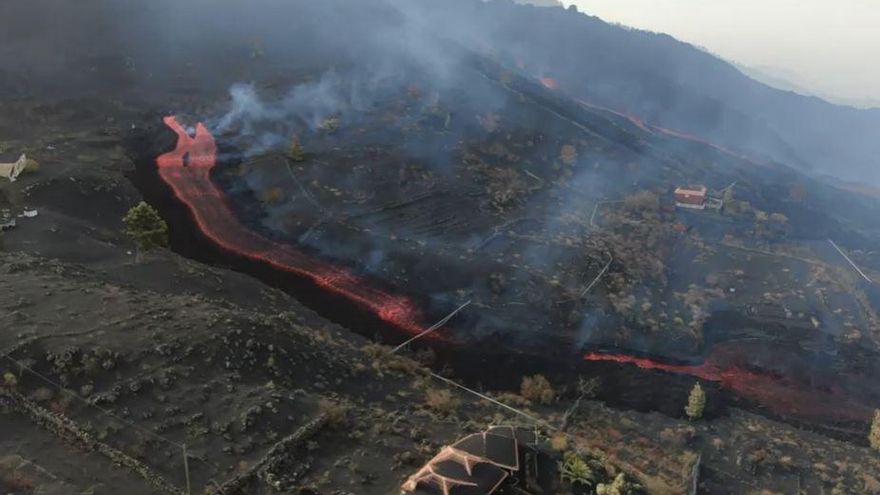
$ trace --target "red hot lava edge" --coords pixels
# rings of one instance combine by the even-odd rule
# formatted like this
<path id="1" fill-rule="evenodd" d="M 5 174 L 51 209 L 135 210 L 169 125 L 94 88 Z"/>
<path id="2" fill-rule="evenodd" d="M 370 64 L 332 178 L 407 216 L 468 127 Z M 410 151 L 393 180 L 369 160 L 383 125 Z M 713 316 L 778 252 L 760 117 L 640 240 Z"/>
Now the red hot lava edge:
<path id="1" fill-rule="evenodd" d="M 627 119 L 634 125 L 644 131 L 651 134 L 658 132 L 676 138 L 701 144 L 712 148 L 719 152 L 758 166 L 768 166 L 767 160 L 757 160 L 733 151 L 718 144 L 709 141 L 693 134 L 678 130 L 659 126 L 647 123 L 644 119 L 630 113 L 625 113 L 605 107 L 594 104 L 582 99 L 574 99 L 580 104 L 590 108 L 602 110 Z M 553 91 L 559 90 L 559 83 L 555 78 L 547 77 L 543 77 L 538 79 L 541 84 L 547 89 Z"/>
<path id="2" fill-rule="evenodd" d="M 165 124 L 179 136 L 176 149 L 157 157 L 156 163 L 160 177 L 172 190 L 175 196 L 188 207 L 200 231 L 219 247 L 230 252 L 312 280 L 317 286 L 348 299 L 375 314 L 378 318 L 408 334 L 415 335 L 425 330 L 419 323 L 419 313 L 410 300 L 404 297 L 392 295 L 370 286 L 363 280 L 343 269 L 312 258 L 287 245 L 270 240 L 251 231 L 240 223 L 227 203 L 225 194 L 215 186 L 209 175 L 217 161 L 217 147 L 214 138 L 202 123 L 197 124 L 194 138 L 190 136 L 172 115 L 163 119 Z"/>
<path id="3" fill-rule="evenodd" d="M 727 363 L 737 360 L 736 349 L 716 349 L 711 352 L 704 363 L 696 365 L 681 365 L 664 363 L 645 358 L 641 358 L 627 355 L 590 352 L 584 356 L 585 361 L 600 362 L 612 362 L 637 366 L 643 369 L 690 375 L 700 380 L 717 383 L 743 397 L 761 404 L 777 414 L 838 420 L 863 422 L 871 417 L 872 409 L 855 398 L 841 387 L 819 388 L 772 373 L 749 369 L 740 365 Z"/>
<path id="4" fill-rule="evenodd" d="M 211 182 L 210 173 L 217 163 L 217 147 L 214 138 L 202 123 L 197 124 L 194 138 L 190 136 L 172 115 L 163 121 L 178 137 L 177 148 L 156 158 L 159 175 L 180 201 L 187 205 L 201 232 L 219 247 L 236 254 L 312 280 L 317 286 L 348 299 L 372 312 L 381 320 L 411 335 L 416 335 L 426 330 L 419 323 L 419 313 L 408 298 L 389 294 L 368 285 L 365 281 L 343 269 L 309 257 L 288 245 L 272 241 L 253 232 L 240 223 L 227 203 L 225 194 Z M 690 375 L 702 380 L 715 382 L 743 396 L 768 406 L 777 413 L 862 421 L 870 415 L 871 410 L 864 405 L 850 399 L 840 390 L 817 389 L 768 373 L 760 373 L 740 366 L 724 364 L 730 356 L 718 355 L 711 353 L 704 364 L 696 365 L 674 365 L 626 355 L 590 353 L 583 358 L 588 361 L 606 361 L 635 365 L 640 368 Z"/>

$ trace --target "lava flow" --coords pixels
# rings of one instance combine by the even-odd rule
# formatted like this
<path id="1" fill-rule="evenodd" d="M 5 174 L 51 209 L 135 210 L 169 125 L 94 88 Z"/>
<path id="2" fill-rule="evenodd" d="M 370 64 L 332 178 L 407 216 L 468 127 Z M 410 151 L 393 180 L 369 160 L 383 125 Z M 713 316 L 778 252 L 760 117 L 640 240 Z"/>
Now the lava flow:
<path id="1" fill-rule="evenodd" d="M 200 231 L 219 247 L 236 254 L 312 280 L 317 286 L 351 300 L 376 315 L 383 321 L 409 334 L 419 334 L 424 330 L 419 323 L 418 312 L 407 298 L 388 294 L 368 285 L 364 280 L 338 267 L 313 259 L 290 246 L 270 240 L 255 233 L 241 224 L 228 205 L 224 193 L 215 186 L 209 175 L 217 161 L 217 148 L 214 138 L 203 124 L 197 124 L 194 138 L 190 136 L 172 115 L 164 118 L 164 123 L 179 136 L 176 149 L 155 159 L 160 177 L 173 191 L 176 197 L 188 207 Z"/>
<path id="2" fill-rule="evenodd" d="M 738 349 L 734 346 L 721 346 L 711 352 L 705 362 L 695 365 L 668 364 L 648 359 L 626 355 L 592 352 L 585 355 L 584 360 L 595 362 L 611 362 L 636 366 L 642 369 L 689 375 L 704 381 L 717 383 L 743 397 L 762 405 L 777 414 L 845 421 L 865 421 L 871 417 L 872 409 L 857 400 L 851 390 L 839 385 L 817 385 L 811 381 L 796 380 L 778 373 L 736 364 L 743 361 L 743 354 L 748 355 L 749 349 Z M 843 381 L 852 377 L 838 376 L 839 380 Z"/>
<path id="3" fill-rule="evenodd" d="M 546 88 L 552 90 L 556 90 L 558 87 L 558 83 L 556 79 L 549 77 L 544 77 L 540 79 L 541 84 Z"/>
<path id="4" fill-rule="evenodd" d="M 731 150 L 701 137 L 682 131 L 663 127 L 649 123 L 642 118 L 627 112 L 625 113 L 610 108 L 597 105 L 582 99 L 576 99 L 577 102 L 584 106 L 594 109 L 605 111 L 628 120 L 635 126 L 644 131 L 652 134 L 656 132 L 662 134 L 678 139 L 689 141 L 710 147 L 721 153 L 747 162 L 757 166 L 768 166 L 768 161 L 757 160 L 745 155 Z M 556 89 L 556 84 L 550 85 L 544 83 L 542 78 L 542 84 L 549 89 Z"/>

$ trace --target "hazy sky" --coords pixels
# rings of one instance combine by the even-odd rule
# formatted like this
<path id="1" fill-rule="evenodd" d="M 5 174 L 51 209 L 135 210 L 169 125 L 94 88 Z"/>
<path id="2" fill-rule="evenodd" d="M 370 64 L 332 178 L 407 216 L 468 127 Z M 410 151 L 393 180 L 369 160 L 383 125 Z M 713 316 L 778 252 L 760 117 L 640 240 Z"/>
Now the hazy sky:
<path id="1" fill-rule="evenodd" d="M 702 46 L 727 59 L 751 67 L 770 67 L 780 70 L 785 78 L 817 93 L 849 99 L 880 99 L 880 0 L 563 0 L 566 5 L 575 4 L 580 10 L 600 17 L 607 21 L 669 34 L 681 40 Z"/>

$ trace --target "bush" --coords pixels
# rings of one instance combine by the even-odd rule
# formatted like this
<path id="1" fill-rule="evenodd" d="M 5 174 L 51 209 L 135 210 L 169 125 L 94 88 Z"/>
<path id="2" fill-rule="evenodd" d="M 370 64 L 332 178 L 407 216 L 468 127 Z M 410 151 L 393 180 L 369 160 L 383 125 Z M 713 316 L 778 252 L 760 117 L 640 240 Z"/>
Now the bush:
<path id="1" fill-rule="evenodd" d="M 638 487 L 628 481 L 623 473 L 619 473 L 611 484 L 599 484 L 596 488 L 596 493 L 599 495 L 625 495 L 634 492 Z"/>
<path id="2" fill-rule="evenodd" d="M 272 205 L 280 203 L 284 198 L 284 194 L 283 190 L 279 187 L 274 187 L 264 191 L 260 193 L 259 197 L 262 202 Z"/>
<path id="3" fill-rule="evenodd" d="M 145 251 L 159 247 L 168 247 L 168 226 L 153 207 L 142 201 L 137 205 L 131 208 L 126 215 L 123 220 L 126 225 L 125 233 L 136 243 L 139 251 Z"/>
<path id="4" fill-rule="evenodd" d="M 788 217 L 785 215 L 781 213 L 771 213 L 769 216 L 769 220 L 772 222 L 780 224 L 786 224 L 788 221 Z"/>
<path id="5" fill-rule="evenodd" d="M 547 378 L 542 375 L 536 375 L 531 377 L 524 377 L 521 386 L 521 395 L 527 400 L 544 404 L 550 404 L 555 398 L 555 392 Z"/>
<path id="6" fill-rule="evenodd" d="M 426 391 L 426 397 L 425 401 L 428 407 L 441 414 L 448 415 L 457 411 L 460 405 L 460 401 L 452 395 L 451 391 L 444 389 L 430 389 Z"/>
<path id="7" fill-rule="evenodd" d="M 578 381 L 577 390 L 580 397 L 588 399 L 592 399 L 596 397 L 600 391 L 602 386 L 602 380 L 599 376 L 586 379 L 581 377 Z"/>
<path id="8" fill-rule="evenodd" d="M 372 367 L 378 371 L 394 371 L 412 374 L 424 373 L 425 369 L 419 362 L 405 356 L 399 355 L 394 353 L 392 348 L 381 344 L 371 343 L 362 347 L 362 351 L 372 359 Z"/>
<path id="9" fill-rule="evenodd" d="M 16 387 L 18 383 L 18 380 L 15 374 L 7 371 L 3 375 L 3 382 L 5 387 L 11 389 Z"/>
<path id="10" fill-rule="evenodd" d="M 568 437 L 563 433 L 559 432 L 550 437 L 550 444 L 552 449 L 558 451 L 565 451 L 568 447 Z"/>
<path id="11" fill-rule="evenodd" d="M 290 159 L 296 162 L 301 162 L 305 161 L 305 152 L 303 147 L 300 141 L 297 137 L 294 137 L 291 142 L 291 145 L 289 150 L 288 155 Z"/>
<path id="12" fill-rule="evenodd" d="M 880 451 L 880 408 L 874 411 L 873 418 L 869 435 L 869 439 L 870 445 L 873 449 Z"/>
<path id="13" fill-rule="evenodd" d="M 578 153 L 576 147 L 570 144 L 565 144 L 567 145 L 562 146 L 560 153 L 560 160 L 566 165 L 572 166 L 576 162 L 578 157 Z"/>
<path id="14" fill-rule="evenodd" d="M 319 402 L 319 411 L 327 416 L 327 423 L 331 428 L 340 429 L 347 427 L 349 424 L 349 416 L 350 406 L 346 403 L 322 398 Z"/>
<path id="15" fill-rule="evenodd" d="M 640 191 L 624 198 L 624 208 L 629 211 L 658 211 L 660 206 L 659 196 L 655 193 L 650 191 Z"/>
<path id="16" fill-rule="evenodd" d="M 323 120 L 319 125 L 319 129 L 327 133 L 332 134 L 336 132 L 339 128 L 340 123 L 338 118 L 334 117 L 330 117 Z"/>
<path id="17" fill-rule="evenodd" d="M 755 221 L 756 223 L 760 223 L 767 222 L 769 219 L 769 215 L 764 211 L 755 208 L 754 213 Z"/>
<path id="18" fill-rule="evenodd" d="M 570 451 L 565 453 L 562 461 L 559 466 L 560 474 L 560 478 L 562 482 L 567 482 L 571 484 L 591 485 L 594 481 L 594 474 L 587 463 L 576 453 Z"/>

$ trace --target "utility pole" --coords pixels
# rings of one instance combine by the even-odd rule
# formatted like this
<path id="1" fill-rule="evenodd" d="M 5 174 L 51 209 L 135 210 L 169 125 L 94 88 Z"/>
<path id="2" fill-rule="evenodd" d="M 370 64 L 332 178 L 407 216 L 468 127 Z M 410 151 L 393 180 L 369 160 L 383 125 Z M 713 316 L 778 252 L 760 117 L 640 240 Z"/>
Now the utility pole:
<path id="1" fill-rule="evenodd" d="M 182 447 L 183 459 L 185 471 L 186 489 L 186 494 L 191 495 L 191 486 L 189 469 L 188 464 L 188 458 L 187 453 L 186 444 L 183 444 Z"/>

